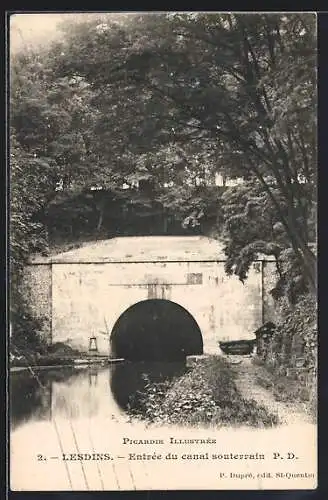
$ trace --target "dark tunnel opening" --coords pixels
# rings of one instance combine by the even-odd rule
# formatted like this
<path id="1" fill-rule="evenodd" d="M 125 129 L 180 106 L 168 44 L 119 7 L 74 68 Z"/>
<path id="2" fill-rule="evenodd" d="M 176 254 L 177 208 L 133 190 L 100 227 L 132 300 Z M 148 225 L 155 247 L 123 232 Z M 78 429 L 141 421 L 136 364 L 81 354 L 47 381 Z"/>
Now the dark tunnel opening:
<path id="1" fill-rule="evenodd" d="M 114 356 L 133 361 L 175 361 L 182 360 L 189 355 L 203 353 L 203 344 L 202 335 L 198 325 L 190 313 L 181 306 L 171 301 L 160 299 L 151 299 L 134 304 L 122 314 L 114 325 L 111 336 L 111 349 Z"/>

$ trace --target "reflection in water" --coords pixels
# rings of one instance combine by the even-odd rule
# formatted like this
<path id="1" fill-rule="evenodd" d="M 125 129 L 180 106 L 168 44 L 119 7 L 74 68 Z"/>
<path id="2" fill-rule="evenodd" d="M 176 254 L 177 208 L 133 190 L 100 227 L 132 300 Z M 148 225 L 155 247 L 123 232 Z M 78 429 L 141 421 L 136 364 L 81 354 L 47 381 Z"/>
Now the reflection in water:
<path id="1" fill-rule="evenodd" d="M 46 371 L 40 371 L 34 376 L 27 370 L 18 372 L 11 374 L 10 381 L 10 406 L 11 426 L 14 428 L 28 420 L 44 420 L 51 419 L 52 386 L 55 381 L 66 381 L 74 372 L 74 368 L 67 367 L 59 369 L 50 369 Z"/>
<path id="2" fill-rule="evenodd" d="M 182 374 L 185 370 L 185 362 L 171 363 L 145 362 L 133 363 L 128 361 L 107 367 L 93 366 L 79 368 L 59 368 L 39 371 L 36 378 L 27 370 L 11 374 L 10 393 L 10 404 L 11 426 L 13 430 L 25 423 L 51 419 L 59 417 L 71 419 L 88 418 L 99 416 L 115 419 L 126 419 L 129 406 L 133 409 L 137 408 L 147 381 L 160 382 Z"/>
<path id="3" fill-rule="evenodd" d="M 113 369 L 110 376 L 110 386 L 114 397 L 119 406 L 126 411 L 137 409 L 140 404 L 140 399 L 148 382 L 161 382 L 183 374 L 186 370 L 186 364 L 184 360 L 183 362 L 127 362 L 113 366 Z"/>

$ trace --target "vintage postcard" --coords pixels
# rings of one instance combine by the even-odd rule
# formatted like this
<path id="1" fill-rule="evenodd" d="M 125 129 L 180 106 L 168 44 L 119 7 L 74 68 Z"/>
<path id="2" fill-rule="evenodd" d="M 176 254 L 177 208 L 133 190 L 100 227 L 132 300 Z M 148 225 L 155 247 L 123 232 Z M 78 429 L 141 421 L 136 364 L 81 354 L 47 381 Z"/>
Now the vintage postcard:
<path id="1" fill-rule="evenodd" d="M 315 13 L 169 12 L 122 13 L 13 13 L 8 15 L 9 49 L 10 289 L 9 387 L 10 397 L 10 489 L 16 491 L 224 490 L 308 490 L 317 488 L 317 303 L 316 284 L 317 98 L 316 91 L 317 21 Z"/>

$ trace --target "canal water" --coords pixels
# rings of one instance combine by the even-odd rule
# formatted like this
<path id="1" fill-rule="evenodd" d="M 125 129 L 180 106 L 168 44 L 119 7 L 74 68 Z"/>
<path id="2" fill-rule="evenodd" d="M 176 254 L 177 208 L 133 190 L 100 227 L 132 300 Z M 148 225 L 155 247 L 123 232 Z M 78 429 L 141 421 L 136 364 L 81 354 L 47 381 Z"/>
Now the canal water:
<path id="1" fill-rule="evenodd" d="M 181 375 L 187 369 L 184 363 L 123 363 L 105 367 L 97 366 L 38 370 L 34 375 L 27 370 L 12 373 L 10 379 L 10 486 L 13 491 L 93 491 L 192 489 L 238 489 L 277 488 L 274 480 L 259 485 L 256 474 L 270 470 L 272 474 L 281 469 L 280 462 L 270 460 L 272 453 L 278 451 L 282 453 L 292 450 L 300 459 L 289 465 L 290 472 L 305 471 L 315 473 L 315 463 L 305 466 L 304 457 L 315 456 L 316 436 L 315 427 L 290 428 L 268 429 L 191 428 L 180 426 L 148 425 L 143 419 L 133 417 L 133 412 L 140 407 L 140 399 L 148 381 L 160 381 Z M 256 453 L 263 450 L 267 459 L 261 462 L 253 461 L 220 460 L 223 454 Z M 253 470 L 254 480 L 238 483 L 229 479 L 231 473 L 249 474 Z M 279 488 L 286 489 L 296 485 L 281 481 Z M 299 439 L 300 432 L 304 439 Z"/>
<path id="2" fill-rule="evenodd" d="M 123 362 L 104 367 L 95 365 L 86 367 L 49 368 L 32 372 L 28 370 L 17 372 L 11 374 L 10 394 L 10 419 L 12 431 L 23 425 L 28 425 L 32 427 L 35 422 L 55 419 L 61 417 L 66 417 L 70 419 L 108 417 L 118 421 L 130 421 L 133 414 L 141 408 L 141 400 L 143 396 L 146 384 L 150 382 L 161 382 L 180 375 L 186 371 L 186 366 L 184 362 Z"/>

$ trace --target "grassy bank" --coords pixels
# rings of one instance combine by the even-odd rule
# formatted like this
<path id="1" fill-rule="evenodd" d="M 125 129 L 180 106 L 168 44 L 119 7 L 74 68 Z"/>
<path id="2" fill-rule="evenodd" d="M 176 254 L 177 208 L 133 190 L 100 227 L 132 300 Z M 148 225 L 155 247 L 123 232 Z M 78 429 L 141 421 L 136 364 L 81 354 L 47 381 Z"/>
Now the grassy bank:
<path id="1" fill-rule="evenodd" d="M 220 357 L 212 356 L 198 361 L 187 373 L 175 379 L 155 384 L 148 382 L 138 410 L 134 409 L 133 413 L 153 423 L 189 425 L 193 426 L 202 425 L 213 425 L 217 426 L 226 425 L 272 426 L 278 423 L 275 415 L 269 414 L 265 408 L 259 405 L 253 400 L 245 400 L 238 391 L 234 381 L 235 376 L 227 362 Z"/>

